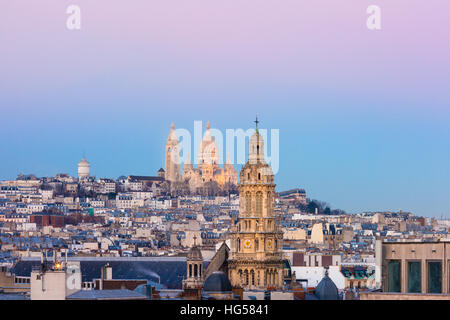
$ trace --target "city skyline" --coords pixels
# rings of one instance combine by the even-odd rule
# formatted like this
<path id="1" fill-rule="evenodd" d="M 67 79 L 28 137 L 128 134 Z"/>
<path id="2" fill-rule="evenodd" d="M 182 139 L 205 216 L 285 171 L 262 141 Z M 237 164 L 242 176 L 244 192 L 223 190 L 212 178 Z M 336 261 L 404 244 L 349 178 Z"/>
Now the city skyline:
<path id="1" fill-rule="evenodd" d="M 449 68 L 450 44 L 445 39 L 449 24 L 444 4 L 439 1 L 382 3 L 382 30 L 372 32 L 365 27 L 367 2 L 351 1 L 344 3 L 322 3 L 287 1 L 282 5 L 273 1 L 214 3 L 199 1 L 176 5 L 150 1 L 137 1 L 132 5 L 109 1 L 81 2 L 82 30 L 69 32 L 66 27 L 66 3 L 50 0 L 31 3 L 19 0 L 6 4 L 0 15 L 0 38 L 2 44 L 0 104 L 4 121 L 0 129 L 2 157 L 0 179 L 14 179 L 19 173 L 49 176 L 62 172 L 75 175 L 77 163 L 85 152 L 96 177 L 117 177 L 124 174 L 154 175 L 164 162 L 164 143 L 172 121 L 178 127 L 191 129 L 194 120 L 211 121 L 213 128 L 251 128 L 255 113 L 261 118 L 261 128 L 280 129 L 280 169 L 276 177 L 278 191 L 298 187 L 307 189 L 308 197 L 326 201 L 333 207 L 351 212 L 385 210 L 403 210 L 430 217 L 449 216 L 450 166 L 450 123 Z"/>
<path id="2" fill-rule="evenodd" d="M 162 168 L 166 169 L 164 163 L 164 143 L 161 144 L 155 153 L 160 153 L 163 160 L 161 160 L 161 166 L 156 166 L 152 168 L 143 166 L 138 170 L 134 170 L 129 169 L 125 166 L 114 174 L 110 175 L 106 174 L 97 174 L 97 172 L 108 172 L 96 165 L 95 161 L 100 161 L 100 163 L 107 164 L 107 159 L 95 152 L 96 157 L 92 157 L 85 151 L 68 166 L 64 165 L 65 170 L 60 170 L 53 168 L 50 174 L 43 173 L 38 175 L 34 172 L 18 172 L 18 174 L 34 174 L 38 177 L 53 176 L 60 173 L 64 173 L 76 177 L 77 175 L 77 164 L 80 159 L 85 158 L 90 162 L 91 168 L 91 174 L 97 178 L 111 178 L 116 179 L 120 176 L 139 175 L 143 175 L 156 176 L 158 168 Z M 424 214 L 413 210 L 400 207 L 396 208 L 376 207 L 366 209 L 362 208 L 350 210 L 345 207 L 336 205 L 328 199 L 324 198 L 319 195 L 311 194 L 307 186 L 300 184 L 297 185 L 281 184 L 277 181 L 276 191 L 279 192 L 294 188 L 304 188 L 307 192 L 308 198 L 324 201 L 331 205 L 331 209 L 341 209 L 351 213 L 386 211 L 410 211 L 415 214 L 422 215 L 429 217 L 436 217 L 440 218 L 442 216 L 447 217 L 445 213 L 432 215 Z M 190 158 L 193 163 L 197 160 L 196 153 L 194 149 L 194 143 L 192 142 Z M 243 165 L 236 164 L 236 143 L 235 145 L 235 157 L 231 160 L 238 173 Z M 206 130 L 205 127 L 206 121 L 196 120 L 202 122 L 202 137 Z M 266 147 L 270 155 L 271 142 L 269 138 Z M 16 175 L 6 179 L 2 178 L 1 180 L 15 179 L 18 176 Z M 248 160 L 248 149 L 246 145 L 246 151 L 245 159 Z M 184 162 L 181 162 L 180 172 L 183 171 Z M 283 145 L 283 134 L 280 137 L 280 144 Z M 146 153 L 145 150 L 138 150 L 136 152 Z M 225 144 L 223 150 L 219 150 L 219 153 L 225 152 Z M 254 128 L 243 128 L 244 131 Z M 226 161 L 226 156 L 223 156 L 223 161 Z M 151 163 L 157 163 L 154 158 Z M 245 143 L 248 144 L 248 136 Z M 212 126 L 211 129 L 218 129 Z M 187 130 L 190 128 L 183 128 L 182 129 Z M 223 134 L 225 138 L 225 128 Z M 37 172 L 43 172 L 42 170 L 38 170 Z M 235 130 L 242 128 L 233 128 Z M 222 166 L 223 162 L 218 164 Z M 279 174 L 276 173 L 277 179 Z M 170 131 L 167 130 L 166 135 Z M 138 157 L 135 158 L 143 160 Z M 270 128 L 269 133 L 270 136 Z"/>

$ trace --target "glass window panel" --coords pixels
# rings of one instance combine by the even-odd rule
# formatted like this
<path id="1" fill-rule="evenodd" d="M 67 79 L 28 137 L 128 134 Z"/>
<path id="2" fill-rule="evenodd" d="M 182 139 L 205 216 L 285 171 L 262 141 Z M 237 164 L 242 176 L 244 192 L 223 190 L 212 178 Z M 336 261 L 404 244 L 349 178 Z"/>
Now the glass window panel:
<path id="1" fill-rule="evenodd" d="M 428 262 L 428 293 L 442 293 L 442 265 L 440 261 L 436 261 L 438 262 Z"/>
<path id="2" fill-rule="evenodd" d="M 408 292 L 413 293 L 420 293 L 421 291 L 421 262 L 408 262 Z"/>
<path id="3" fill-rule="evenodd" d="M 391 292 L 401 292 L 401 278 L 400 265 L 400 261 L 394 260 L 390 260 L 388 263 L 388 291 Z"/>

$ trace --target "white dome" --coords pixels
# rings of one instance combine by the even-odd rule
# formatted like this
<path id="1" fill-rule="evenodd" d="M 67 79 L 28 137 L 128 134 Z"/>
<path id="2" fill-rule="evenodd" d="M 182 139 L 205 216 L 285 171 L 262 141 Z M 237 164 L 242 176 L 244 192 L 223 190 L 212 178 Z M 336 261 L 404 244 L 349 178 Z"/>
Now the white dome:
<path id="1" fill-rule="evenodd" d="M 198 158 L 198 163 L 201 164 L 205 163 L 206 164 L 213 164 L 217 165 L 219 161 L 219 157 L 218 148 L 215 139 L 211 134 L 210 129 L 210 123 L 208 120 L 206 127 L 206 131 L 204 135 L 199 149 Z"/>
<path id="2" fill-rule="evenodd" d="M 90 166 L 90 164 L 84 157 L 78 164 L 78 166 Z"/>

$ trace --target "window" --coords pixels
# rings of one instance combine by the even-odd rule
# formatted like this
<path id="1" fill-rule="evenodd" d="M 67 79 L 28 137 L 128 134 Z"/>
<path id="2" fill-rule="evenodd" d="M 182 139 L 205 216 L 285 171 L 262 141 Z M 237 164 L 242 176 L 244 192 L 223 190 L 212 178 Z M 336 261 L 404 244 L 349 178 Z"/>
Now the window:
<path id="1" fill-rule="evenodd" d="M 271 206 L 272 202 L 270 201 L 272 201 L 271 194 L 272 193 L 268 192 L 267 193 L 266 203 L 267 215 L 271 215 Z"/>
<path id="2" fill-rule="evenodd" d="M 256 195 L 256 213 L 257 215 L 261 215 L 262 213 L 262 200 L 263 202 L 262 196 L 262 192 L 258 192 Z"/>
<path id="3" fill-rule="evenodd" d="M 441 261 L 430 261 L 432 262 L 428 262 L 428 293 L 442 293 L 442 265 Z"/>
<path id="4" fill-rule="evenodd" d="M 246 212 L 249 216 L 251 213 L 251 197 L 250 192 L 247 192 L 246 197 Z"/>
<path id="5" fill-rule="evenodd" d="M 421 262 L 419 261 L 416 261 L 412 262 L 408 262 L 408 292 L 411 293 L 420 293 L 421 291 Z"/>
<path id="6" fill-rule="evenodd" d="M 400 261 L 396 260 L 390 260 L 388 263 L 388 292 L 401 292 L 401 276 L 400 265 L 401 265 Z"/>

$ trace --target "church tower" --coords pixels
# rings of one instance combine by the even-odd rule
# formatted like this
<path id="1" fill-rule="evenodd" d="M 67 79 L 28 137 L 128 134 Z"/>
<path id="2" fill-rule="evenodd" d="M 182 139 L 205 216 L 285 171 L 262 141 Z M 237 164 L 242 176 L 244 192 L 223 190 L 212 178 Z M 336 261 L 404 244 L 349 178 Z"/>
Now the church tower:
<path id="1" fill-rule="evenodd" d="M 183 280 L 182 285 L 184 290 L 189 289 L 197 289 L 202 287 L 204 279 L 203 268 L 203 258 L 200 250 L 196 243 L 196 238 L 194 235 L 194 243 L 193 247 L 189 251 L 187 256 L 187 260 L 186 267 L 187 267 L 186 274 L 186 279 Z"/>
<path id="2" fill-rule="evenodd" d="M 258 120 L 256 120 L 256 132 L 251 136 L 249 146 L 249 159 L 240 172 L 238 189 L 240 198 L 239 219 L 236 225 L 231 228 L 231 254 L 228 263 L 229 277 L 233 286 L 248 289 L 265 289 L 272 287 L 279 289 L 283 287 L 283 263 L 281 250 L 283 235 L 279 219 L 274 210 L 274 194 L 275 190 L 274 177 L 272 170 L 264 158 L 264 141 L 258 130 Z"/>
<path id="3" fill-rule="evenodd" d="M 166 143 L 165 150 L 165 164 L 166 170 L 165 175 L 165 179 L 171 182 L 181 181 L 180 172 L 180 168 L 179 145 L 178 147 L 179 142 L 177 136 L 175 132 L 175 127 L 173 123 L 172 123 L 170 132 Z"/>

